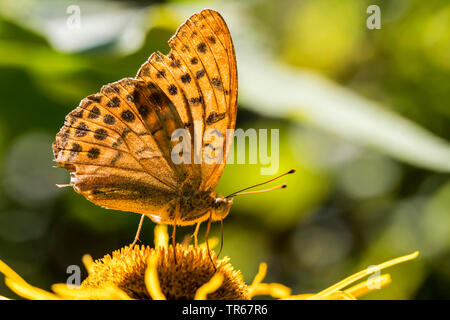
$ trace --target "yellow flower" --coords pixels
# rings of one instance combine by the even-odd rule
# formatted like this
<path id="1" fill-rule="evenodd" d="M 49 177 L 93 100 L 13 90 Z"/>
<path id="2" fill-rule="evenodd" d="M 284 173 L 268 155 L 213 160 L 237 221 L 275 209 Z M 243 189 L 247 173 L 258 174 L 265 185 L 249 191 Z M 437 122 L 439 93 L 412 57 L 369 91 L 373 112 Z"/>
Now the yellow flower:
<path id="1" fill-rule="evenodd" d="M 211 254 L 217 270 L 211 264 L 205 244 L 195 247 L 191 245 L 175 245 L 176 264 L 173 253 L 173 247 L 169 244 L 166 226 L 156 226 L 155 231 L 155 248 L 141 246 L 125 247 L 95 261 L 88 255 L 83 256 L 83 262 L 88 272 L 88 277 L 77 287 L 61 283 L 52 285 L 52 293 L 29 284 L 8 266 L 0 260 L 0 273 L 5 274 L 5 283 L 13 291 L 20 296 L 27 299 L 156 299 L 222 299 L 226 300 L 243 299 L 250 299 L 256 296 L 267 295 L 279 299 L 354 299 L 375 289 L 387 285 L 391 280 L 387 273 L 349 287 L 357 281 L 387 267 L 416 258 L 418 252 L 388 261 L 372 268 L 357 273 L 318 293 L 310 294 L 292 295 L 290 288 L 278 283 L 263 283 L 267 270 L 267 265 L 262 263 L 251 285 L 246 285 L 239 271 L 234 270 L 227 257 L 218 260 L 213 251 Z M 0 299 L 7 299 L 1 295 Z"/>
<path id="2" fill-rule="evenodd" d="M 266 284 L 259 282 L 259 278 L 264 278 L 267 268 L 266 264 L 262 263 L 253 284 L 249 287 L 250 296 L 266 294 L 276 298 L 295 300 L 353 300 L 376 289 L 380 289 L 391 282 L 391 278 L 389 274 L 383 274 L 359 283 L 350 287 L 348 287 L 357 281 L 365 277 L 397 264 L 414 259 L 419 255 L 418 250 L 416 252 L 390 260 L 380 264 L 358 272 L 319 292 L 314 294 L 309 294 L 291 295 L 287 288 L 279 284 Z"/>

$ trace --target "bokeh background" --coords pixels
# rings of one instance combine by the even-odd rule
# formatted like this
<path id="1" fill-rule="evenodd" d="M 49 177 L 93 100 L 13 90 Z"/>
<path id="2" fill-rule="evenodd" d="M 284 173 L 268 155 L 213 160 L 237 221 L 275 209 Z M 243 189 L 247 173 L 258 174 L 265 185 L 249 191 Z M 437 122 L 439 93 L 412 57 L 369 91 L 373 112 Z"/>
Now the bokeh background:
<path id="1" fill-rule="evenodd" d="M 367 299 L 450 299 L 450 144 L 450 4 L 445 0 L 368 1 L 364 0 L 192 1 L 64 1 L 1 0 L 0 8 L 0 257 L 33 285 L 49 289 L 52 283 L 66 281 L 68 265 L 81 265 L 81 256 L 87 252 L 96 258 L 132 242 L 139 219 L 137 214 L 111 211 L 95 206 L 69 188 L 59 189 L 54 185 L 67 183 L 70 177 L 65 170 L 53 168 L 51 144 L 67 113 L 78 105 L 82 98 L 97 91 L 104 84 L 133 75 L 153 51 L 168 52 L 167 40 L 189 15 L 205 7 L 219 10 L 228 22 L 235 42 L 239 76 L 238 128 L 280 128 L 280 173 L 296 167 L 297 173 L 284 179 L 287 189 L 262 195 L 250 195 L 237 198 L 230 214 L 224 222 L 224 253 L 249 282 L 256 273 L 259 263 L 265 261 L 269 265 L 267 281 L 285 283 L 297 293 L 318 291 L 363 268 L 420 249 L 419 259 L 389 269 L 394 282 L 384 289 L 367 295 Z M 224 195 L 269 178 L 260 174 L 262 163 L 249 165 L 228 165 L 217 188 Z M 372 4 L 380 5 L 381 29 L 372 31 L 366 27 L 367 7 Z M 154 224 L 147 218 L 141 238 L 144 244 L 152 244 Z M 193 227 L 178 228 L 178 242 L 193 231 Z M 0 294 L 15 297 L 0 281 Z M 220 228 L 216 224 L 212 231 L 217 237 Z"/>

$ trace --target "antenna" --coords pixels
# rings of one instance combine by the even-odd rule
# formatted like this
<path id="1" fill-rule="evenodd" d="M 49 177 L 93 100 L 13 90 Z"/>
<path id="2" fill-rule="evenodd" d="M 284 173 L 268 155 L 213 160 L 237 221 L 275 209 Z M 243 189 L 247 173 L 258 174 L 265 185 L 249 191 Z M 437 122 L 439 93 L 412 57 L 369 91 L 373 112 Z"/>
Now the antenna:
<path id="1" fill-rule="evenodd" d="M 282 185 L 281 185 L 274 187 L 268 189 L 255 191 L 243 192 L 235 193 L 233 196 L 235 197 L 236 196 L 252 194 L 263 193 L 275 190 L 280 189 L 286 188 L 287 186 L 288 185 L 284 184 Z"/>
<path id="2" fill-rule="evenodd" d="M 242 189 L 227 196 L 224 198 L 227 198 L 239 195 L 248 194 L 259 193 L 266 192 L 278 189 L 281 189 L 286 187 L 286 185 L 282 185 L 280 186 L 268 189 L 259 191 L 247 192 L 242 192 L 268 183 L 276 180 L 286 175 L 291 174 L 296 172 L 296 170 L 295 169 L 291 169 L 291 170 L 283 174 L 276 177 L 265 182 L 261 183 Z"/>

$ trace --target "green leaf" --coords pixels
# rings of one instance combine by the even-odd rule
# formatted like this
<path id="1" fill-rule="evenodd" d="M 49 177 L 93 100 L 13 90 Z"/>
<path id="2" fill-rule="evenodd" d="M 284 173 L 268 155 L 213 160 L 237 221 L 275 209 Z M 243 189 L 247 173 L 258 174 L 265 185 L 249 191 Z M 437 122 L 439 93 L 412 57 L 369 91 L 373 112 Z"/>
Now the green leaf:
<path id="1" fill-rule="evenodd" d="M 240 102 L 249 108 L 257 112 L 276 117 L 291 117 L 297 121 L 304 122 L 362 145 L 373 147 L 397 159 L 419 167 L 437 171 L 450 172 L 450 146 L 448 142 L 436 136 L 414 123 L 393 112 L 388 111 L 379 103 L 370 100 L 316 73 L 299 69 L 294 70 L 275 62 L 273 57 L 263 54 L 264 50 L 254 44 L 250 44 L 248 38 L 243 39 L 245 32 L 240 31 L 234 38 L 236 47 L 239 75 Z"/>

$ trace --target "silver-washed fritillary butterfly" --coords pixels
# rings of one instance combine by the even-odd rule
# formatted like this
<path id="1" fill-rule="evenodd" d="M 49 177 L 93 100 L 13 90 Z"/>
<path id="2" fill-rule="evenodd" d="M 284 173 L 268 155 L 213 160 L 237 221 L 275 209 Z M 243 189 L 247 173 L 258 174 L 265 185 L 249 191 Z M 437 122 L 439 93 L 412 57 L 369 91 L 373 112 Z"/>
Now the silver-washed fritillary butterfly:
<path id="1" fill-rule="evenodd" d="M 172 161 L 171 152 L 174 146 L 171 136 L 175 129 L 186 129 L 194 140 L 194 124 L 200 124 L 202 133 L 209 129 L 219 132 L 222 140 L 217 143 L 226 146 L 227 129 L 234 129 L 236 120 L 237 94 L 237 75 L 236 60 L 232 39 L 226 23 L 219 13 L 213 10 L 204 10 L 191 16 L 169 41 L 171 50 L 167 56 L 157 52 L 152 54 L 139 70 L 135 78 L 128 78 L 103 86 L 100 91 L 83 99 L 78 107 L 67 115 L 64 123 L 53 144 L 54 155 L 59 167 L 67 169 L 71 175 L 71 186 L 90 201 L 106 208 L 139 213 L 158 223 L 175 225 L 193 225 L 205 221 L 222 221 L 228 214 L 233 202 L 233 198 L 217 195 L 215 189 L 224 169 L 229 147 L 222 153 L 223 160 L 215 163 L 186 163 L 176 164 Z M 204 140 L 201 146 L 202 150 L 212 145 Z"/>

